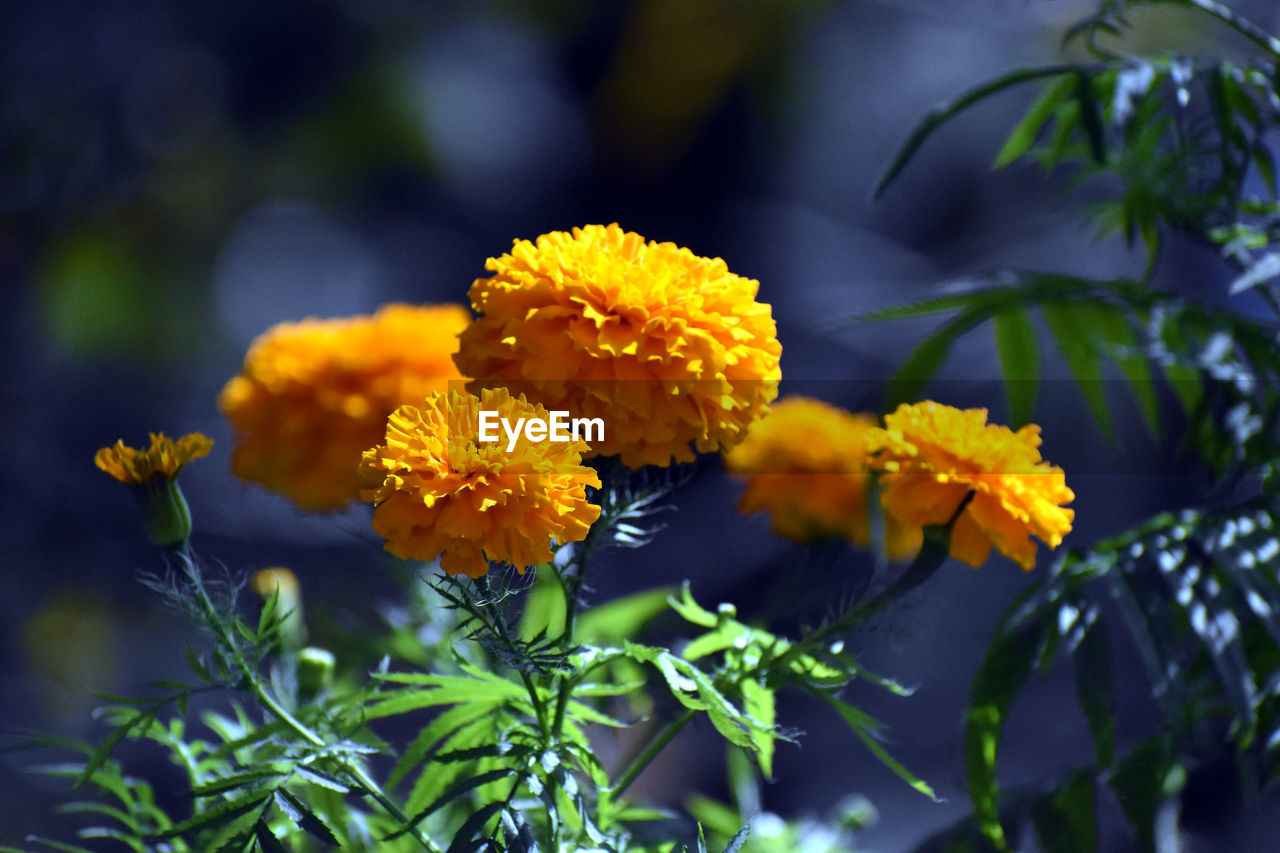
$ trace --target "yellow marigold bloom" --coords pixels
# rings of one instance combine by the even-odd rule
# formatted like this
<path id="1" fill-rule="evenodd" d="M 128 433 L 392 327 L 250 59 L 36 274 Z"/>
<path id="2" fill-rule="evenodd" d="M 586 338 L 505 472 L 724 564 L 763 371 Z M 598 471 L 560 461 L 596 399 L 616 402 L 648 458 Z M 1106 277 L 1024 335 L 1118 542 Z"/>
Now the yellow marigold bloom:
<path id="1" fill-rule="evenodd" d="M 453 390 L 429 395 L 421 406 L 403 405 L 388 418 L 384 443 L 365 452 L 359 469 L 366 487 L 360 497 L 374 504 L 373 528 L 387 540 L 386 549 L 401 558 L 426 561 L 439 557 L 446 573 L 480 577 L 488 571 L 490 561 L 510 563 L 519 570 L 552 558 L 551 539 L 564 543 L 583 540 L 601 510 L 586 500 L 585 488 L 602 486 L 596 472 L 580 463 L 587 446 L 584 441 L 529 441 L 523 430 L 510 453 L 505 435 L 499 442 L 479 442 L 479 413 L 483 408 L 515 424 L 520 417 L 549 421 L 548 411 L 502 389 L 484 389 L 479 398 Z"/>
<path id="2" fill-rule="evenodd" d="M 146 449 L 136 449 L 125 445 L 121 439 L 115 445 L 99 449 L 94 458 L 95 466 L 123 483 L 130 485 L 142 485 L 156 477 L 173 478 L 188 462 L 208 455 L 214 441 L 199 433 L 192 433 L 179 438 L 176 442 L 162 433 L 150 433 L 150 447 Z"/>
<path id="3" fill-rule="evenodd" d="M 462 371 L 476 380 L 471 388 L 503 386 L 549 408 L 605 421 L 605 440 L 593 443 L 591 454 L 618 455 L 627 467 L 692 460 L 691 441 L 702 452 L 734 447 L 777 395 L 780 350 L 770 306 L 756 301 L 759 282 L 732 274 L 721 259 L 702 258 L 671 243 L 653 242 L 615 225 L 592 225 L 515 242 L 512 251 L 485 264 L 494 275 L 474 281 L 468 296 L 479 317 L 463 332 L 456 362 Z"/>
<path id="4" fill-rule="evenodd" d="M 884 418 L 883 447 L 873 463 L 884 472 L 882 502 L 887 512 L 909 525 L 940 525 L 949 522 L 971 491 L 973 496 L 951 529 L 950 556 L 977 568 L 987 560 L 992 546 L 1028 571 L 1035 566 L 1036 547 L 1031 534 L 1055 548 L 1070 530 L 1075 513 L 1061 505 L 1072 502 L 1075 494 L 1067 487 L 1063 470 L 1042 460 L 1040 428 L 1032 423 L 1015 432 L 1004 426 L 988 424 L 986 409 L 961 410 L 929 401 L 903 406 Z"/>
<path id="5" fill-rule="evenodd" d="M 359 490 L 358 467 L 362 452 L 382 440 L 387 416 L 400 404 L 419 401 L 429 393 L 446 389 L 449 381 L 462 378 L 452 362 L 458 335 L 470 320 L 470 313 L 461 305 L 415 306 L 392 303 L 375 314 L 335 319 L 312 319 L 276 325 L 255 340 L 247 354 L 241 374 L 229 381 L 219 397 L 219 406 L 238 435 L 231 468 L 239 476 L 284 494 L 305 511 L 335 510 L 356 498 Z"/>
<path id="6" fill-rule="evenodd" d="M 132 487 L 149 537 L 156 544 L 162 546 L 177 546 L 185 543 L 191 532 L 191 518 L 188 505 L 175 476 L 189 461 L 207 456 L 214 442 L 199 432 L 183 436 L 175 442 L 162 433 L 150 433 L 150 448 L 144 450 L 128 447 L 119 439 L 115 445 L 98 449 L 94 459 L 96 466 L 121 482 Z"/>
<path id="7" fill-rule="evenodd" d="M 871 545 L 869 441 L 878 434 L 878 423 L 871 414 L 853 413 L 812 398 L 791 395 L 775 404 L 768 416 L 752 425 L 744 442 L 724 455 L 726 467 L 747 480 L 738 507 L 744 515 L 763 510 L 769 514 L 775 534 L 800 543 L 826 536 L 838 536 L 864 547 Z M 908 559 L 920 549 L 922 528 L 903 525 L 891 517 L 886 519 L 886 549 L 890 559 Z"/>

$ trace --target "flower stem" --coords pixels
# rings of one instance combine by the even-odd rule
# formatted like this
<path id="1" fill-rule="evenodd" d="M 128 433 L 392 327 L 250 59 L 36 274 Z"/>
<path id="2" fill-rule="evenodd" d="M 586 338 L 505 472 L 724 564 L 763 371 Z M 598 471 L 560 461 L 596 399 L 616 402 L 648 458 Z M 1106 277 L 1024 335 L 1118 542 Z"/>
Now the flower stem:
<path id="1" fill-rule="evenodd" d="M 231 652 L 235 663 L 253 695 L 268 712 L 313 746 L 322 747 L 328 745 L 324 739 L 290 713 L 263 686 L 254 668 L 244 656 L 210 598 L 192 556 L 185 545 L 177 552 L 184 564 L 185 573 L 190 581 L 204 615 L 206 624 L 214 631 L 219 642 Z M 353 762 L 334 757 L 344 771 L 358 785 L 394 819 L 404 825 L 409 824 L 409 818 L 367 774 L 364 769 Z M 425 848 L 433 853 L 441 853 L 440 849 L 414 826 L 410 834 Z"/>
<path id="2" fill-rule="evenodd" d="M 609 791 L 610 799 L 616 801 L 657 756 L 695 716 L 694 709 L 687 709 L 678 717 L 669 723 L 657 737 L 632 761 Z"/>

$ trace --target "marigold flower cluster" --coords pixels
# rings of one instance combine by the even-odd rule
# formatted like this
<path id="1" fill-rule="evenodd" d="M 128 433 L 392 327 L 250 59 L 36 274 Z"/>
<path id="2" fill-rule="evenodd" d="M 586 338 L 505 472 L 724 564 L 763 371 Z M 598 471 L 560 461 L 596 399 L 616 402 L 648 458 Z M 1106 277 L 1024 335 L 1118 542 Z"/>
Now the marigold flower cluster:
<path id="1" fill-rule="evenodd" d="M 172 480 L 189 461 L 207 456 L 211 449 L 213 441 L 201 433 L 193 433 L 181 437 L 176 442 L 162 433 L 149 433 L 150 445 L 147 449 L 137 449 L 125 445 L 123 440 L 118 440 L 115 445 L 99 449 L 94 456 L 95 466 L 124 484 L 131 485 L 143 485 L 157 476 Z"/>
<path id="2" fill-rule="evenodd" d="M 730 273 L 723 260 L 703 258 L 671 243 L 653 242 L 615 225 L 592 225 L 515 242 L 512 251 L 486 263 L 493 276 L 475 280 L 468 295 L 479 317 L 463 332 L 456 363 L 480 387 L 504 386 L 550 409 L 567 410 L 578 416 L 606 418 L 606 439 L 592 446 L 591 455 L 618 455 L 627 468 L 693 460 L 690 442 L 703 452 L 730 448 L 742 441 L 750 424 L 765 414 L 778 389 L 780 348 L 770 306 L 756 301 L 758 282 Z"/>
<path id="3" fill-rule="evenodd" d="M 446 390 L 449 381 L 462 378 L 452 361 L 458 335 L 471 319 L 468 311 L 461 305 L 416 306 L 397 304 L 385 306 L 374 315 L 335 319 L 311 319 L 274 326 L 258 338 L 247 353 L 241 374 L 226 384 L 218 402 L 237 435 L 231 466 L 237 475 L 284 494 L 304 510 L 321 511 L 336 509 L 355 499 L 359 489 L 358 468 L 362 452 L 382 440 L 388 415 L 400 404 L 419 403 L 429 393 Z"/>
<path id="4" fill-rule="evenodd" d="M 870 494 L 872 475 L 867 459 L 872 442 L 879 435 L 878 422 L 871 414 L 853 413 L 812 398 L 791 395 L 775 403 L 769 415 L 752 426 L 745 440 L 724 457 L 727 469 L 746 480 L 738 506 L 743 515 L 765 510 L 777 535 L 800 543 L 823 537 L 841 537 L 863 548 L 872 545 Z M 921 526 L 902 525 L 890 516 L 885 523 L 885 550 L 891 559 L 907 559 L 920 550 Z"/>
<path id="5" fill-rule="evenodd" d="M 588 502 L 585 488 L 602 486 L 596 472 L 580 463 L 587 446 L 583 441 L 533 442 L 522 436 L 511 453 L 500 443 L 478 441 L 479 410 L 497 411 L 499 417 L 548 419 L 548 411 L 502 389 L 485 389 L 478 397 L 453 390 L 429 395 L 421 406 L 403 405 L 389 417 L 384 442 L 363 453 L 360 470 L 365 487 L 360 496 L 374 504 L 373 528 L 387 540 L 385 549 L 404 559 L 431 560 L 439 557 L 444 572 L 479 577 L 488 571 L 490 561 L 508 563 L 520 570 L 552 558 L 551 540 L 561 544 L 583 540 L 601 508 Z"/>
<path id="6" fill-rule="evenodd" d="M 753 428 L 746 442 L 725 456 L 728 470 L 748 477 L 739 507 L 742 512 L 768 511 L 777 534 L 801 542 L 825 535 L 839 535 L 861 546 L 869 544 L 868 495 L 872 471 L 878 472 L 886 523 L 886 550 L 891 558 L 907 557 L 920 548 L 922 527 L 951 524 L 950 556 L 975 567 L 985 563 L 993 546 L 1027 571 L 1034 567 L 1036 550 L 1033 535 L 1055 548 L 1071 528 L 1074 512 L 1061 506 L 1074 500 L 1062 470 L 1041 460 L 1039 426 L 1029 425 L 1016 432 L 987 422 L 986 409 L 963 410 L 929 401 L 899 407 L 879 428 L 870 415 L 850 413 L 815 400 L 788 397 L 774 406 L 773 412 Z"/>
<path id="7" fill-rule="evenodd" d="M 871 463 L 882 472 L 882 502 L 887 512 L 908 525 L 942 525 L 955 518 L 950 537 L 950 556 L 977 568 L 987 560 L 992 546 L 1027 571 L 1035 566 L 1036 547 L 1031 535 L 1056 548 L 1071 528 L 1075 513 L 1062 505 L 1073 501 L 1074 493 L 1067 487 L 1063 470 L 1044 461 L 1040 453 L 1040 428 L 1032 423 L 1015 432 L 1004 426 L 988 424 L 986 409 L 962 410 L 928 401 L 902 406 L 885 418 L 881 449 Z"/>

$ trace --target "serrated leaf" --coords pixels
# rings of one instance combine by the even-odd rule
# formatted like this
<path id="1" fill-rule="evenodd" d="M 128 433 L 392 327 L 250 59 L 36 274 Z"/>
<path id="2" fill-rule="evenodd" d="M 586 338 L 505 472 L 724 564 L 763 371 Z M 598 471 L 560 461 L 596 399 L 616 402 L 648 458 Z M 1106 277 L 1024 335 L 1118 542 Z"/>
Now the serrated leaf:
<path id="1" fill-rule="evenodd" d="M 1100 358 L 1086 314 L 1077 303 L 1044 303 L 1042 311 L 1048 325 L 1056 340 L 1058 348 L 1077 383 L 1104 437 L 1110 439 L 1113 434 L 1109 410 L 1105 395 Z"/>
<path id="2" fill-rule="evenodd" d="M 269 827 L 263 820 L 259 819 L 254 826 L 254 834 L 262 853 L 288 853 L 287 849 L 274 834 Z"/>
<path id="3" fill-rule="evenodd" d="M 1034 144 L 1042 128 L 1054 114 L 1062 101 L 1073 94 L 1077 84 L 1073 76 L 1066 75 L 1056 82 L 1046 85 L 1040 94 L 1010 134 L 994 161 L 993 169 L 1005 168 L 1024 155 Z"/>
<path id="4" fill-rule="evenodd" d="M 211 804 L 200 810 L 190 818 L 177 824 L 156 836 L 165 839 L 183 835 L 192 831 L 227 822 L 264 805 L 272 796 L 274 789 L 267 788 L 251 791 L 234 798 Z"/>
<path id="5" fill-rule="evenodd" d="M 95 772 L 108 760 L 115 749 L 129 734 L 136 727 L 146 719 L 147 726 L 155 714 L 138 713 L 128 722 L 117 727 L 107 734 L 94 750 L 85 765 L 80 775 L 73 784 L 73 788 L 78 788 L 91 779 Z"/>
<path id="6" fill-rule="evenodd" d="M 502 802 L 496 802 L 487 804 L 467 818 L 453 838 L 446 853 L 469 853 L 478 849 L 485 844 L 488 839 L 481 834 L 484 826 L 489 820 L 501 812 L 506 805 Z"/>
<path id="7" fill-rule="evenodd" d="M 339 846 L 340 842 L 331 829 L 305 804 L 295 795 L 283 786 L 275 790 L 275 800 L 280 809 L 304 831 L 308 834 L 324 843 Z"/>
<path id="8" fill-rule="evenodd" d="M 1020 426 L 1030 421 L 1033 416 L 1038 389 L 1039 371 L 1039 352 L 1036 332 L 1029 313 L 1022 306 L 1014 305 L 1007 307 L 995 316 L 993 324 L 996 346 L 1005 380 L 1012 424 Z"/>
<path id="9" fill-rule="evenodd" d="M 293 768 L 291 764 L 279 762 L 223 777 L 210 780 L 204 783 L 192 786 L 191 795 L 199 797 L 220 794 L 268 778 L 286 776 Z"/>
<path id="10" fill-rule="evenodd" d="M 469 776 L 451 786 L 427 806 L 417 813 L 401 828 L 382 839 L 388 841 L 402 837 L 412 831 L 419 823 L 444 806 L 468 793 L 490 783 L 512 778 L 514 772 L 509 768 L 504 768 L 472 776 Z"/>
<path id="11" fill-rule="evenodd" d="M 459 705 L 446 711 L 437 717 L 415 737 L 393 769 L 387 780 L 387 788 L 393 788 L 445 738 L 465 725 L 491 713 L 496 706 L 492 703 L 473 702 L 465 705 Z"/>
<path id="12" fill-rule="evenodd" d="M 343 794 L 349 793 L 352 789 L 349 785 L 333 777 L 315 770 L 304 765 L 296 765 L 293 770 L 294 774 L 305 781 L 317 786 Z"/>

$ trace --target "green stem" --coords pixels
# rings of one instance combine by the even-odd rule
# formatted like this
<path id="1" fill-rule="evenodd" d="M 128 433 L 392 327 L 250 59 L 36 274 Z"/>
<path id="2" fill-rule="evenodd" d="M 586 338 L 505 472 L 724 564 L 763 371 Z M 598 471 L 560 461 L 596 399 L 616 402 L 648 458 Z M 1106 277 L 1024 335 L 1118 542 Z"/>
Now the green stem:
<path id="1" fill-rule="evenodd" d="M 674 720 L 632 761 L 609 791 L 610 800 L 616 801 L 648 766 L 662 749 L 666 747 L 693 718 L 695 714 L 694 709 L 686 709 L 682 715 Z"/>
<path id="2" fill-rule="evenodd" d="M 313 746 L 322 747 L 327 745 L 326 741 L 294 716 L 269 694 L 258 678 L 257 673 L 245 658 L 231 635 L 208 594 L 191 555 L 184 544 L 178 553 L 185 563 L 187 576 L 197 594 L 206 622 L 214 631 L 219 642 L 232 653 L 234 661 L 255 697 L 265 709 Z M 357 784 L 395 820 L 406 826 L 410 819 L 367 774 L 363 769 L 353 762 L 335 758 L 346 773 Z M 440 849 L 414 826 L 411 835 L 431 853 L 441 853 Z"/>

